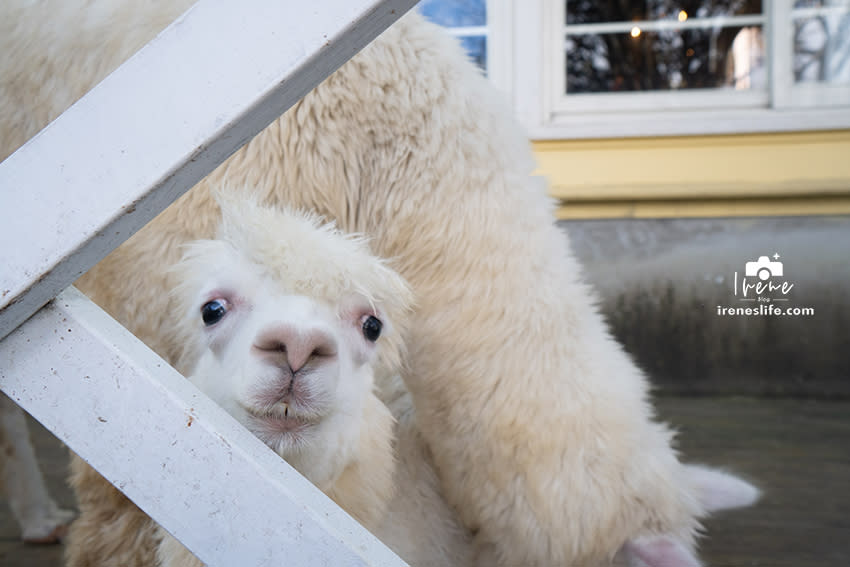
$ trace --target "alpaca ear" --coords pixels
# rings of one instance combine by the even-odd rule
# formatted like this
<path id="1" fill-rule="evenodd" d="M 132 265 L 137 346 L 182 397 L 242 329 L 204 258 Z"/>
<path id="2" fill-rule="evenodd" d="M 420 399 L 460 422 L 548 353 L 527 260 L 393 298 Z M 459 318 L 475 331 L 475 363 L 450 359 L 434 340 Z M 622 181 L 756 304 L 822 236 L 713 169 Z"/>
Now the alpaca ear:
<path id="1" fill-rule="evenodd" d="M 621 553 L 627 567 L 701 567 L 701 564 L 692 551 L 671 536 L 660 535 L 635 538 L 627 542 L 621 549 Z"/>
<path id="2" fill-rule="evenodd" d="M 759 498 L 759 490 L 754 486 L 736 476 L 706 467 L 693 465 L 684 465 L 690 483 L 696 493 L 699 500 L 706 512 L 712 512 L 725 509 L 744 507 L 751 505 Z"/>

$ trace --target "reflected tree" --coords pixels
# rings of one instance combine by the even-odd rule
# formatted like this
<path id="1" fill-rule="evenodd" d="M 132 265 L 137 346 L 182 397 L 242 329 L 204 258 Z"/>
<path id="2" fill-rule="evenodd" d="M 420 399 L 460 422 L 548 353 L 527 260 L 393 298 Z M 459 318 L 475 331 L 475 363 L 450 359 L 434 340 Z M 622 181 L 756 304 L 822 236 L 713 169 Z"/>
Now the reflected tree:
<path id="1" fill-rule="evenodd" d="M 586 34 L 568 35 L 566 43 L 567 93 L 586 93 L 704 88 L 717 88 L 731 83 L 728 68 L 731 44 L 742 28 L 717 26 L 712 28 L 642 32 L 635 37 L 628 33 Z M 567 24 L 610 22 L 636 22 L 644 20 L 676 20 L 681 10 L 690 18 L 704 18 L 761 13 L 761 0 L 646 0 L 637 2 L 628 0 L 566 0 Z"/>
<path id="2" fill-rule="evenodd" d="M 813 81 L 839 83 L 850 83 L 850 6 L 844 5 L 846 11 L 827 12 L 818 16 L 795 21 L 793 38 L 794 54 L 794 76 L 796 82 L 804 82 Z M 796 1 L 794 8 L 816 8 L 829 7 L 831 3 L 822 1 Z"/>

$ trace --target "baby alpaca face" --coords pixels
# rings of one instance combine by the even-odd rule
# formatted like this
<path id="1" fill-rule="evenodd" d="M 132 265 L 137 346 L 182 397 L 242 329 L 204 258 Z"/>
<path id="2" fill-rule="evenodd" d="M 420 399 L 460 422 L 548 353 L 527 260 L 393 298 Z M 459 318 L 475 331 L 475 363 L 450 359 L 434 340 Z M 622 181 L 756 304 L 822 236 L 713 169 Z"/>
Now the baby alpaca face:
<path id="1" fill-rule="evenodd" d="M 222 242 L 210 242 L 206 265 L 212 269 L 196 297 L 193 307 L 197 337 L 204 348 L 190 380 L 222 406 L 254 434 L 320 487 L 331 482 L 351 459 L 357 446 L 365 398 L 372 389 L 373 377 L 371 367 L 383 325 L 381 317 L 364 298 L 352 292 L 334 304 L 295 293 L 241 256 L 238 251 Z"/>
<path id="2" fill-rule="evenodd" d="M 322 490 L 327 490 L 346 468 L 358 460 L 360 447 L 371 447 L 384 434 L 373 388 L 376 373 L 397 374 L 403 357 L 402 334 L 414 299 L 404 279 L 371 254 L 363 238 L 346 235 L 308 213 L 265 207 L 245 198 L 221 200 L 222 218 L 217 240 L 200 240 L 187 246 L 182 260 L 172 270 L 176 282 L 175 299 L 184 313 L 173 330 L 173 339 L 183 347 L 185 360 L 195 362 L 189 379 Z"/>

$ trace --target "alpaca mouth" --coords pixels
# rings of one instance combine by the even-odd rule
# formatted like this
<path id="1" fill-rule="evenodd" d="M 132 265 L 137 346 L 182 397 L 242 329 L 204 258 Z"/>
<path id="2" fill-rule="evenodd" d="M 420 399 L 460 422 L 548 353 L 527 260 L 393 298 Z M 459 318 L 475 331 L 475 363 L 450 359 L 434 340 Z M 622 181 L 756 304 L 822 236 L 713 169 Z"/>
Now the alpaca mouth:
<path id="1" fill-rule="evenodd" d="M 277 416 L 267 416 L 260 419 L 261 424 L 271 432 L 278 433 L 298 433 L 315 424 L 305 419 L 292 416 L 279 417 Z"/>
<path id="2" fill-rule="evenodd" d="M 319 421 L 326 415 L 328 408 L 325 396 L 317 395 L 316 390 L 303 383 L 293 386 L 291 382 L 284 387 L 264 388 L 255 390 L 241 405 L 251 416 L 262 419 L 271 418 L 285 420 L 292 418 L 303 421 Z"/>
<path id="3" fill-rule="evenodd" d="M 296 414 L 292 405 L 281 403 L 272 410 L 260 413 L 249 411 L 252 430 L 262 439 L 283 434 L 299 434 L 316 425 L 317 421 L 313 418 L 303 415 Z"/>

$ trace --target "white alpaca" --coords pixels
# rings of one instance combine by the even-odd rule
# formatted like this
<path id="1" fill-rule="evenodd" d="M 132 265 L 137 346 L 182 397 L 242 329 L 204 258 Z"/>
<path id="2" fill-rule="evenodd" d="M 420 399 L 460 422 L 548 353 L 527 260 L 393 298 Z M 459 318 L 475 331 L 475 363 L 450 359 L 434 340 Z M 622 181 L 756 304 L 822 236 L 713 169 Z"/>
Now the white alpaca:
<path id="1" fill-rule="evenodd" d="M 67 531 L 67 526 L 75 515 L 72 511 L 60 508 L 50 496 L 36 458 L 35 451 L 31 444 L 25 413 L 11 400 L 0 392 L 0 487 L 4 488 L 12 514 L 20 527 L 22 541 L 29 543 L 55 543 L 61 540 Z"/>
<path id="2" fill-rule="evenodd" d="M 389 258 L 417 295 L 403 376 L 415 409 L 415 434 L 422 438 L 443 495 L 472 535 L 480 564 L 604 566 L 619 558 L 633 563 L 693 565 L 697 520 L 712 507 L 711 495 L 730 478 L 709 474 L 708 490 L 701 493 L 693 471 L 676 460 L 669 430 L 654 420 L 644 376 L 610 336 L 564 238 L 552 223 L 552 204 L 529 176 L 534 166 L 528 142 L 493 89 L 442 29 L 407 15 L 79 281 L 80 288 L 181 371 L 192 367 L 192 356 L 168 331 L 178 324 L 174 300 L 161 293 L 178 283 L 165 269 L 179 258 L 178 244 L 213 235 L 219 214 L 209 189 L 226 181 L 254 188 L 265 203 L 313 209 L 348 231 L 368 234 L 378 256 Z M 177 15 L 189 1 L 160 3 L 88 1 L 86 10 L 65 1 L 22 2 L 0 2 L 0 122 L 3 156 L 36 132 Z M 136 534 L 145 517 L 77 461 L 74 480 L 83 509 L 71 532 L 70 564 L 144 565 L 149 536 Z M 756 495 L 749 485 L 732 482 L 728 502 L 744 505 Z M 398 390 L 379 367 L 375 377 L 385 399 Z"/>
<path id="3" fill-rule="evenodd" d="M 363 241 L 344 236 L 330 226 L 320 226 L 314 216 L 270 210 L 245 201 L 226 205 L 218 239 L 193 243 L 175 270 L 181 282 L 177 296 L 185 314 L 176 334 L 199 359 L 189 379 L 335 501 L 415 565 L 466 564 L 471 547 L 440 496 L 427 460 L 421 458 L 422 450 L 409 436 L 403 437 L 398 471 L 394 469 L 392 415 L 374 393 L 374 368 L 380 358 L 384 369 L 399 371 L 403 350 L 400 333 L 409 315 L 411 295 L 403 280 L 367 251 Z M 159 549 L 159 561 L 166 566 L 190 565 L 198 562 L 173 539 L 165 537 Z"/>

